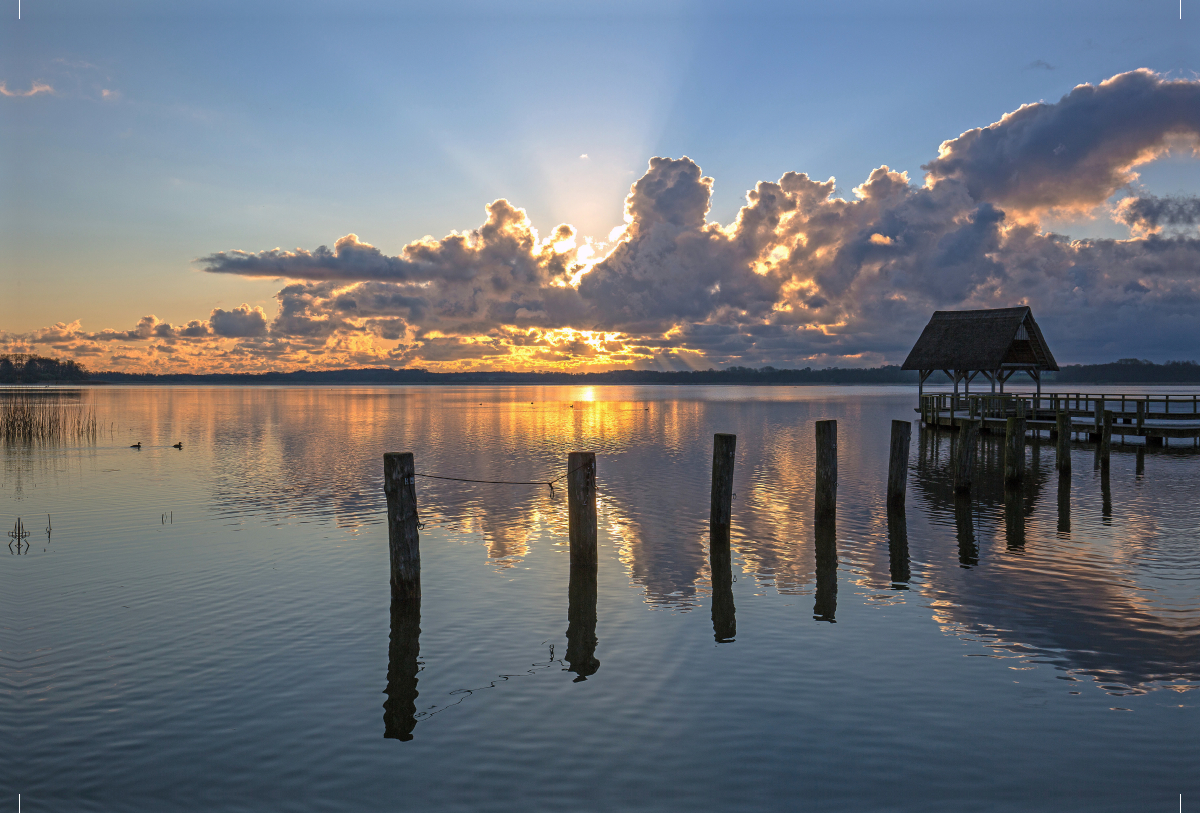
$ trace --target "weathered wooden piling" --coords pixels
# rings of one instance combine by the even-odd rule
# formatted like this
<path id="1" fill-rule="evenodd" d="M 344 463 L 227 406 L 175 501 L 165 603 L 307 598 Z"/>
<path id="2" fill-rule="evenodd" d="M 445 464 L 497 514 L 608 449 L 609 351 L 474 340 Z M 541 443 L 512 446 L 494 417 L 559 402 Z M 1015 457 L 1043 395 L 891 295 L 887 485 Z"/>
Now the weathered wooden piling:
<path id="1" fill-rule="evenodd" d="M 817 514 L 833 514 L 836 510 L 837 469 L 837 420 L 822 420 L 815 423 L 816 451 L 815 504 Z"/>
<path id="2" fill-rule="evenodd" d="M 911 422 L 893 419 L 891 426 L 889 465 L 887 492 L 887 500 L 889 504 L 903 506 L 905 501 L 911 436 Z"/>
<path id="3" fill-rule="evenodd" d="M 961 494 L 970 492 L 976 451 L 978 444 L 978 432 L 981 421 L 977 419 L 968 419 L 960 422 L 960 430 L 958 434 L 957 444 L 952 462 L 952 471 L 954 491 Z"/>
<path id="4" fill-rule="evenodd" d="M 598 558 L 597 544 L 596 481 L 596 461 L 594 452 L 571 452 L 568 456 L 568 473 L 567 477 L 570 565 L 568 596 L 567 662 L 569 670 L 577 674 L 577 682 L 598 671 L 599 662 L 595 657 L 596 646 Z"/>
<path id="5" fill-rule="evenodd" d="M 1023 479 L 1025 467 L 1025 418 L 1009 417 L 1006 423 L 1004 466 L 1006 483 L 1016 483 Z"/>
<path id="6" fill-rule="evenodd" d="M 391 587 L 393 598 L 402 600 L 421 599 L 420 573 L 420 556 L 418 527 L 419 521 L 415 488 L 415 476 L 414 457 L 412 453 L 385 453 L 384 458 L 384 487 L 387 506 L 387 517 L 391 574 Z"/>
<path id="7" fill-rule="evenodd" d="M 737 633 L 732 588 L 731 531 L 731 520 L 736 442 L 736 435 L 719 433 L 714 436 L 710 513 L 710 568 L 713 590 L 711 611 L 715 639 L 719 642 L 732 641 Z"/>
<path id="8" fill-rule="evenodd" d="M 571 452 L 568 456 L 568 472 L 567 479 L 570 561 L 572 565 L 596 565 L 598 560 L 597 543 L 596 489 L 595 485 L 596 461 L 594 452 Z"/>
<path id="9" fill-rule="evenodd" d="M 1057 436 L 1056 441 L 1056 468 L 1070 470 L 1071 465 L 1070 456 L 1070 426 L 1071 422 L 1070 413 L 1061 408 L 1056 415 Z"/>
<path id="10" fill-rule="evenodd" d="M 1099 442 L 1101 438 L 1105 403 L 1104 399 L 1096 399 L 1094 402 L 1094 432 L 1089 433 L 1091 442 Z"/>
<path id="11" fill-rule="evenodd" d="M 1136 457 L 1135 474 L 1138 476 L 1144 476 L 1145 470 L 1145 447 L 1139 446 L 1136 452 Z"/>
<path id="12" fill-rule="evenodd" d="M 729 530 L 731 522 L 731 509 L 734 483 L 733 479 L 736 444 L 736 435 L 719 433 L 714 435 L 710 509 L 710 535 L 715 540 L 721 535 L 727 550 L 729 543 Z"/>

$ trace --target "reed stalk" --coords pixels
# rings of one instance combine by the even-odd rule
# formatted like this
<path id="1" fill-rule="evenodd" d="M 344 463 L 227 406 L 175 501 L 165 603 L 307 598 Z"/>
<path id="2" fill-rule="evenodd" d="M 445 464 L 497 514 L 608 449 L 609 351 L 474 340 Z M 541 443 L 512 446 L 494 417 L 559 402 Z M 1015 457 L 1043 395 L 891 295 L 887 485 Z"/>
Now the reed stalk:
<path id="1" fill-rule="evenodd" d="M 19 391 L 0 393 L 0 440 L 10 443 L 52 442 L 70 440 L 92 440 L 98 435 L 99 427 L 95 409 L 57 397 L 35 396 Z"/>

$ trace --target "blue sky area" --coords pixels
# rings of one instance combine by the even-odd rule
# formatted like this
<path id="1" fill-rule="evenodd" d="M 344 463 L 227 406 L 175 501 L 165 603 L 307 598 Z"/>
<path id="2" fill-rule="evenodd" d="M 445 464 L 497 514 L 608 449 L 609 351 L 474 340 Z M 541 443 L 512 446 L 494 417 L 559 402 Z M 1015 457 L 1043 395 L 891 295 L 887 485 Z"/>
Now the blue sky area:
<path id="1" fill-rule="evenodd" d="M 916 190 L 941 144 L 1030 103 L 1055 104 L 1077 87 L 1139 69 L 1185 85 L 1152 103 L 1180 106 L 1167 131 L 1144 136 L 1160 154 L 1101 202 L 1073 198 L 1053 204 L 979 193 L 947 215 L 943 231 L 978 221 L 985 198 L 1003 213 L 1003 230 L 1020 220 L 1048 233 L 1119 242 L 1106 257 L 1132 238 L 1171 243 L 1172 263 L 1159 292 L 1145 267 L 1117 287 L 1126 293 L 1155 289 L 1166 301 L 1198 295 L 1194 220 L 1122 222 L 1111 213 L 1116 200 L 1130 195 L 1171 200 L 1184 213 L 1198 191 L 1192 117 L 1199 7 L 1175 2 L 733 3 L 87 3 L 13 0 L 0 21 L 0 344 L 14 350 L 76 355 L 92 368 L 149 368 L 169 363 L 180 370 L 388 364 L 415 366 L 571 367 L 872 364 L 899 361 L 933 307 L 1032 304 L 1040 321 L 1073 322 L 1072 308 L 1111 308 L 1108 320 L 1136 326 L 1157 311 L 1152 302 L 1065 298 L 1070 274 L 1043 292 L 1027 278 L 1041 249 L 1016 244 L 1012 231 L 986 257 L 1001 294 L 979 280 L 951 300 L 936 294 L 948 279 L 928 278 L 928 298 L 907 275 L 923 260 L 868 260 L 857 254 L 857 279 L 879 274 L 892 292 L 857 294 L 817 267 L 830 252 L 847 251 L 849 230 L 829 239 L 829 251 L 801 262 L 795 240 L 778 236 L 768 255 L 738 255 L 758 276 L 791 251 L 796 261 L 773 282 L 773 306 L 747 306 L 725 266 L 691 277 L 694 258 L 682 270 L 661 259 L 642 266 L 651 220 L 626 228 L 625 200 L 654 157 L 689 158 L 712 183 L 707 222 L 730 226 L 757 182 L 805 172 L 814 182 L 837 178 L 833 196 L 848 200 L 878 166 L 905 173 Z M 554 305 L 554 271 L 517 297 L 493 272 L 405 255 L 406 244 L 479 228 L 501 197 L 528 214 L 529 225 L 545 240 L 560 223 L 602 243 L 591 263 L 625 240 L 625 249 L 575 277 L 580 302 Z M 1087 340 L 1043 325 L 1061 361 L 1195 357 L 1196 323 L 1173 311 L 1162 325 L 1123 345 Z M 387 272 L 307 271 L 283 257 L 278 276 L 227 261 L 231 251 L 313 250 L 351 234 L 396 261 Z M 647 309 L 644 287 L 630 286 L 648 274 L 668 299 L 689 285 L 707 302 Z M 874 214 L 854 232 L 872 245 L 916 245 L 885 231 L 896 215 Z M 280 320 L 288 284 L 305 285 L 304 328 Z M 367 285 L 408 297 L 403 309 L 364 309 Z M 471 304 L 442 288 L 456 273 L 479 281 Z M 701 183 L 680 163 L 662 189 Z M 866 299 L 909 303 L 907 311 L 859 310 Z M 514 355 L 514 336 L 534 337 L 536 354 Z M 668 251 L 682 263 L 691 249 L 674 236 Z M 703 221 L 669 221 L 709 239 Z M 1100 259 L 1061 259 L 1090 274 Z M 700 257 L 723 256 L 727 243 L 707 245 Z M 796 337 L 839 335 L 832 345 Z"/>

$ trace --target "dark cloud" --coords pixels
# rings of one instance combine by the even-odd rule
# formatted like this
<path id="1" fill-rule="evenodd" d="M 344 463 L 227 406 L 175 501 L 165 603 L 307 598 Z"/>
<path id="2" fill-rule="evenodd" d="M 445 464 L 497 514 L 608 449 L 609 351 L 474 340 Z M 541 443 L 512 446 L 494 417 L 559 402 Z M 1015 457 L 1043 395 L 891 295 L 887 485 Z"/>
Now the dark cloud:
<path id="1" fill-rule="evenodd" d="M 1162 197 L 1147 195 L 1122 199 L 1117 205 L 1117 216 L 1119 220 L 1131 226 L 1146 229 L 1157 229 L 1164 226 L 1172 227 L 1200 225 L 1200 196 L 1182 196 Z"/>
<path id="2" fill-rule="evenodd" d="M 267 332 L 267 323 L 264 312 L 258 307 L 252 308 L 248 305 L 245 304 L 228 312 L 218 307 L 211 312 L 209 323 L 212 331 L 216 336 L 231 338 L 239 338 L 265 336 Z"/>
<path id="3" fill-rule="evenodd" d="M 1056 104 L 1027 104 L 988 127 L 973 129 L 941 145 L 938 158 L 923 167 L 932 181 L 955 179 L 964 182 L 973 198 L 1022 211 L 1056 207 L 1090 208 L 1100 204 L 1136 177 L 1132 168 L 1157 156 L 1178 136 L 1194 139 L 1200 132 L 1200 82 L 1193 80 L 1168 80 L 1143 69 L 1112 77 L 1098 85 L 1079 85 Z"/>

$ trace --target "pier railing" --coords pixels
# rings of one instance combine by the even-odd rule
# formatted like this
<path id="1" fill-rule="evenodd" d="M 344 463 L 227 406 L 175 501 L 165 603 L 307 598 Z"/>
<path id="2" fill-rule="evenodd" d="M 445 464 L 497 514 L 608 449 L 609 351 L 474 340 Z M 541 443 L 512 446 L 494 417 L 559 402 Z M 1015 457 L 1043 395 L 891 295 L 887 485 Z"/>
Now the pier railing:
<path id="1" fill-rule="evenodd" d="M 989 422 L 1002 422 L 1010 418 L 1024 418 L 1032 430 L 1053 428 L 1059 411 L 1066 414 L 1071 425 L 1083 431 L 1098 432 L 1105 412 L 1111 412 L 1114 428 L 1118 434 L 1200 437 L 1200 394 L 1060 393 L 969 394 L 939 393 L 921 395 L 918 410 L 925 424 L 954 426 L 961 420 L 981 420 L 986 427 Z"/>

